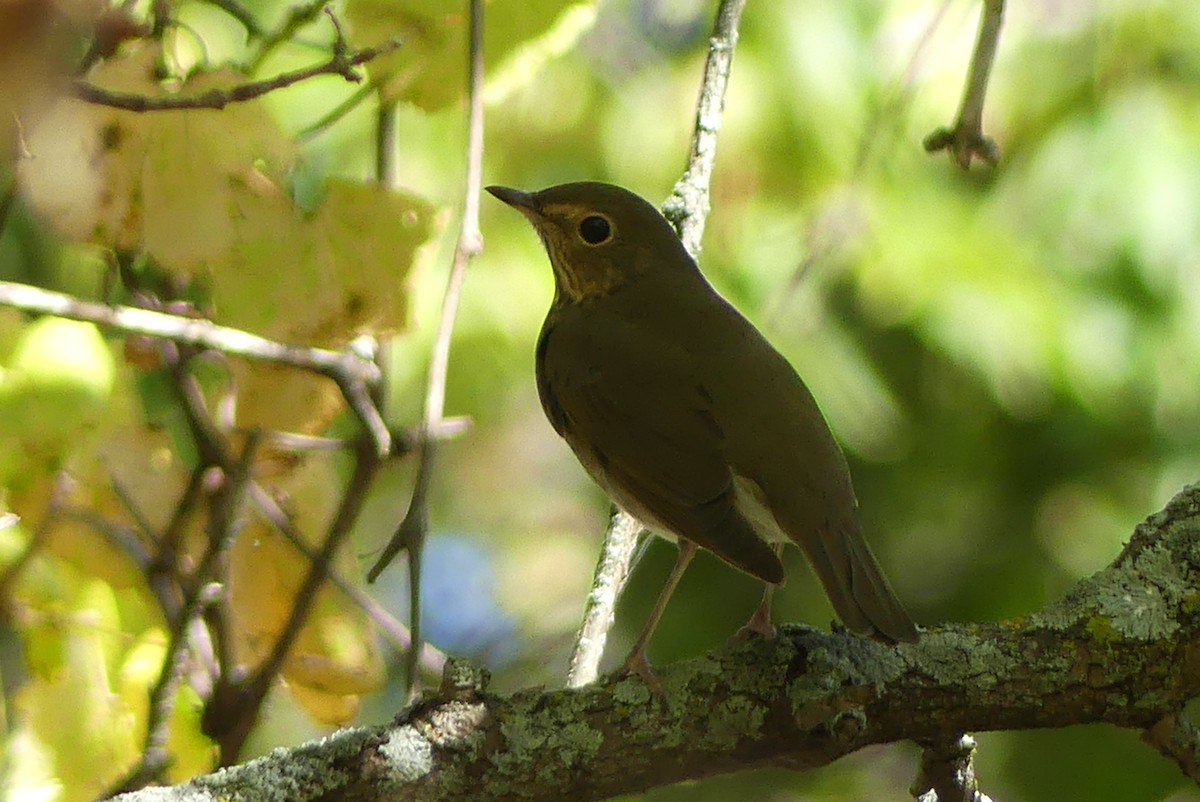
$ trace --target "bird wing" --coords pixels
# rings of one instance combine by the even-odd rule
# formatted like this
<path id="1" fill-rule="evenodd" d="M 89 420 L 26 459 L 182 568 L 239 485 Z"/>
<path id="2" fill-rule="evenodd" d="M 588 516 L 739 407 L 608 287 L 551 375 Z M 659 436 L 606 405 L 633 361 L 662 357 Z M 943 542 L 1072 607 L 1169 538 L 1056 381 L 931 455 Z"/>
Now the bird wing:
<path id="1" fill-rule="evenodd" d="M 876 631 L 893 641 L 915 640 L 915 627 L 893 592 L 863 536 L 858 510 L 846 461 L 810 392 L 789 363 L 745 323 L 743 337 L 761 340 L 760 346 L 732 352 L 710 351 L 705 372 L 739 376 L 741 380 L 714 385 L 714 415 L 730 429 L 729 461 L 735 472 L 755 482 L 779 525 L 805 552 L 840 618 L 854 631 Z"/>
<path id="2" fill-rule="evenodd" d="M 545 328 L 539 346 L 539 389 L 547 415 L 595 479 L 629 512 L 715 553 L 734 566 L 768 582 L 781 583 L 784 571 L 776 554 L 735 507 L 734 477 L 723 455 L 723 434 L 711 410 L 712 399 L 695 375 L 696 357 L 684 347 L 650 335 L 648 331 L 620 318 L 580 321 L 564 315 Z"/>

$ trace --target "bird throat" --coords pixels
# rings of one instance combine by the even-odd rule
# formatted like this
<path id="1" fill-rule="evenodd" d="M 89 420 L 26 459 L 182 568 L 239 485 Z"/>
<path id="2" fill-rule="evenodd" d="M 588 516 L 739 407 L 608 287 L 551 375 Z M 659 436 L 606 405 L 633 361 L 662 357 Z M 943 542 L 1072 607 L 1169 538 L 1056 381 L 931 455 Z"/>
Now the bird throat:
<path id="1" fill-rule="evenodd" d="M 607 259 L 599 257 L 588 260 L 586 264 L 578 264 L 571 260 L 562 245 L 551 238 L 542 235 L 542 239 L 550 259 L 555 277 L 558 294 L 565 300 L 572 302 L 579 302 L 605 297 L 624 284 L 628 277 Z"/>

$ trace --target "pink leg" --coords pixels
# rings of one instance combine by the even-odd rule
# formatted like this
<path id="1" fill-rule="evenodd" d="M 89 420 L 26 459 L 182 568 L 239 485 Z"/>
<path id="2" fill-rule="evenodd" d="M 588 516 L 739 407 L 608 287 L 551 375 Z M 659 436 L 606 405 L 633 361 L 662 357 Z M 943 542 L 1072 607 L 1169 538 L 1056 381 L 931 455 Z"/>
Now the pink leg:
<path id="1" fill-rule="evenodd" d="M 678 554 L 674 567 L 649 616 L 637 641 L 623 665 L 622 671 L 638 674 L 655 694 L 663 695 L 661 684 L 651 670 L 645 655 L 646 649 L 670 598 L 699 547 L 687 540 L 679 537 L 678 546 Z"/>
<path id="2" fill-rule="evenodd" d="M 771 621 L 771 607 L 773 595 L 776 585 L 766 582 L 761 602 L 747 623 L 740 628 L 733 636 L 733 640 L 738 641 L 756 635 L 769 639 L 776 637 L 776 631 Z M 775 543 L 774 548 L 777 555 L 782 553 L 783 543 Z"/>

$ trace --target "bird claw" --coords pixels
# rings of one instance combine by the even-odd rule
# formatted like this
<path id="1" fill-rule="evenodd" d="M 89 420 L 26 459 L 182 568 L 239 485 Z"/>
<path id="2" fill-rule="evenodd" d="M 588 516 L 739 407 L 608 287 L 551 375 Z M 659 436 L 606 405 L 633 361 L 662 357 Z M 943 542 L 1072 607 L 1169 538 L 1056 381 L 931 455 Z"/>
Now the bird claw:
<path id="1" fill-rule="evenodd" d="M 774 639 L 778 633 L 770 619 L 770 607 L 760 606 L 746 623 L 734 633 L 730 640 L 734 643 L 739 643 L 756 636 L 769 640 Z"/>
<path id="2" fill-rule="evenodd" d="M 635 674 L 640 677 L 654 696 L 665 698 L 665 692 L 660 681 L 653 672 L 644 654 L 639 652 L 635 652 L 630 654 L 620 669 L 620 673 L 624 675 Z"/>

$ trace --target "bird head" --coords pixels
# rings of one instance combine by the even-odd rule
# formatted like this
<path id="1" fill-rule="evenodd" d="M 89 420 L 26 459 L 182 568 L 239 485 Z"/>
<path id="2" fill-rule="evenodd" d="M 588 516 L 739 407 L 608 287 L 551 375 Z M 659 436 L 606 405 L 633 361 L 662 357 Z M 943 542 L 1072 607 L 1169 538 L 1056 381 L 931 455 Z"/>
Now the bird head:
<path id="1" fill-rule="evenodd" d="M 578 182 L 559 185 L 531 193 L 500 186 L 487 186 L 488 192 L 524 214 L 537 231 L 547 251 L 554 273 L 559 297 L 566 301 L 579 302 L 609 295 L 642 276 L 682 269 L 695 271 L 696 267 L 684 249 L 675 231 L 654 206 L 636 194 L 617 186 L 595 182 Z"/>

